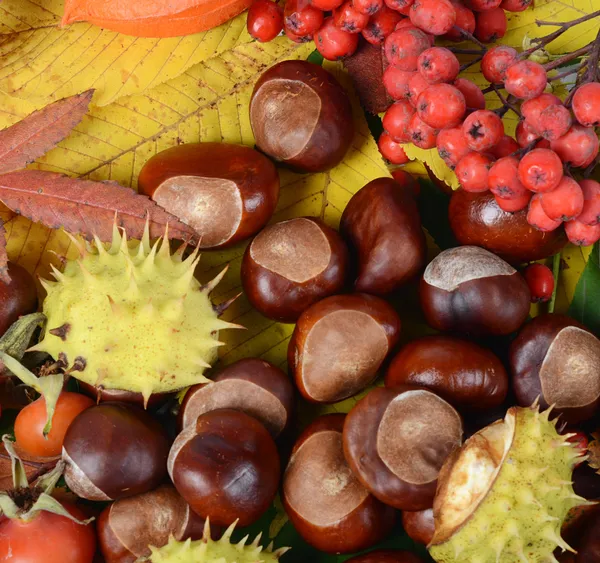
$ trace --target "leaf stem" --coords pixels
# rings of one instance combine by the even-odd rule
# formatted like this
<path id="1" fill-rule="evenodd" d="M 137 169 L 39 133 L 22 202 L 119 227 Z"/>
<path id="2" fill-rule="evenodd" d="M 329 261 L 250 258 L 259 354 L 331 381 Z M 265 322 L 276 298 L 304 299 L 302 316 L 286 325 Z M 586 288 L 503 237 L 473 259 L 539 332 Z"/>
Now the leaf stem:
<path id="1" fill-rule="evenodd" d="M 513 111 L 521 119 L 521 114 L 518 108 L 512 103 L 511 96 L 507 98 L 501 93 L 498 87 L 494 84 L 492 84 L 493 91 L 494 91 L 502 103 L 504 107 L 509 109 Z"/>
<path id="2" fill-rule="evenodd" d="M 553 256 L 553 265 L 552 269 L 554 281 L 554 287 L 552 295 L 548 305 L 548 312 L 553 313 L 555 308 L 556 300 L 559 278 L 561 259 L 561 253 L 559 252 Z"/>

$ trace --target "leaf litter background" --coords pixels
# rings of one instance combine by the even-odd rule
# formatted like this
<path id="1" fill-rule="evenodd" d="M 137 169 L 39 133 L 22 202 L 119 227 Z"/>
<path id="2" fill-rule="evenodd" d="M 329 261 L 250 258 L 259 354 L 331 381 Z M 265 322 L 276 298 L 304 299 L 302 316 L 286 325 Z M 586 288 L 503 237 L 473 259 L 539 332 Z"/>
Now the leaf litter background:
<path id="1" fill-rule="evenodd" d="M 164 149 L 182 143 L 209 141 L 254 144 L 247 108 L 253 86 L 261 72 L 279 60 L 308 58 L 314 47 L 310 44 L 298 45 L 282 37 L 264 45 L 252 41 L 245 28 L 245 13 L 214 30 L 182 38 L 146 39 L 125 36 L 81 22 L 61 29 L 59 23 L 63 8 L 62 0 L 4 0 L 0 6 L 0 131 L 57 99 L 95 89 L 91 110 L 70 136 L 29 167 L 97 180 L 111 180 L 136 189 L 138 171 L 151 156 Z M 389 175 L 357 100 L 353 97 L 357 130 L 351 150 L 342 164 L 327 173 L 306 176 L 280 170 L 282 192 L 273 222 L 304 215 L 321 217 L 335 228 L 351 195 L 373 178 Z M 50 263 L 59 264 L 62 256 L 74 257 L 77 251 L 63 231 L 54 231 L 15 215 L 2 206 L 0 217 L 6 222 L 8 257 L 42 278 L 49 275 Z M 292 326 L 271 322 L 253 310 L 243 295 L 226 314 L 227 319 L 243 324 L 248 330 L 229 333 L 220 361 L 226 364 L 246 356 L 260 356 L 283 367 Z M 592 312 L 600 307 L 600 257 L 597 245 L 591 260 L 585 265 L 592 249 L 565 248 L 558 299 L 559 310 L 566 311 L 572 301 L 571 312 L 600 329 L 600 321 Z M 526 34 L 534 38 L 556 29 L 536 26 L 534 20 L 569 21 L 593 10 L 595 0 L 538 1 L 535 8 L 519 14 L 508 13 L 509 30 L 502 43 L 520 47 Z M 254 528 L 263 530 L 270 538 L 277 536 L 277 544 L 295 546 L 289 560 L 341 561 L 345 558 L 318 554 L 298 539 L 278 500 L 266 516 Z M 239 269 L 246 243 L 228 250 L 204 252 L 198 277 L 208 279 L 229 262 L 230 269 L 214 296 L 220 302 L 240 292 Z M 453 243 L 444 231 L 447 200 L 425 183 L 421 211 L 433 237 L 429 237 L 430 254 Z M 598 24 L 591 20 L 567 32 L 547 49 L 556 54 L 578 49 L 594 38 Z M 405 296 L 401 304 L 404 338 L 429 330 L 415 317 L 414 300 Z M 412 156 L 428 162 L 438 176 L 451 183 L 456 179 L 434 152 L 409 147 Z M 324 64 L 351 92 L 351 85 L 340 64 Z M 400 534 L 385 545 L 415 549 L 411 541 Z M 476 64 L 463 75 L 479 84 L 486 84 Z M 348 411 L 356 398 L 320 410 Z M 425 178 L 423 165 L 416 161 L 406 166 L 407 170 Z M 507 131 L 513 133 L 516 121 L 510 111 L 505 118 Z M 498 107 L 494 93 L 488 95 L 488 107 Z M 300 412 L 302 420 L 315 413 Z"/>

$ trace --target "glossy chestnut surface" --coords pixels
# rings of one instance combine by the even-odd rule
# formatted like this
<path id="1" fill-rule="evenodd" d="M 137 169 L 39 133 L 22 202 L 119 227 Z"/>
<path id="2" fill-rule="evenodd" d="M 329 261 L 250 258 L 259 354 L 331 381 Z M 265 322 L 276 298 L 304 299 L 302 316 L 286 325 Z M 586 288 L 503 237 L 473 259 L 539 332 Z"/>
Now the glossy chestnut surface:
<path id="1" fill-rule="evenodd" d="M 553 413 L 561 415 L 561 419 L 574 423 L 592 418 L 600 405 L 600 342 L 585 326 L 566 316 L 557 314 L 547 314 L 536 317 L 524 326 L 512 344 L 510 350 L 510 366 L 512 374 L 512 383 L 519 405 L 528 406 L 539 397 L 541 408 L 547 408 L 554 404 Z"/>
<path id="2" fill-rule="evenodd" d="M 306 542 L 320 550 L 329 553 L 348 553 L 368 548 L 384 538 L 391 531 L 395 521 L 395 510 L 379 501 L 364 488 L 353 474 L 344 457 L 342 442 L 342 434 L 345 414 L 332 414 L 317 418 L 301 434 L 294 446 L 291 457 L 283 478 L 282 497 L 285 509 L 293 525 Z"/>
<path id="3" fill-rule="evenodd" d="M 431 335 L 414 340 L 405 345 L 392 360 L 386 372 L 385 383 L 388 388 L 404 384 L 415 385 L 430 389 L 460 410 L 474 411 L 487 410 L 497 407 L 502 404 L 506 397 L 509 385 L 508 376 L 499 358 L 489 350 L 467 340 L 447 335 Z"/>
<path id="4" fill-rule="evenodd" d="M 162 151 L 148 160 L 140 172 L 138 183 L 140 192 L 149 196 L 161 206 L 192 227 L 201 237 L 200 247 L 208 249 L 228 246 L 254 235 L 269 221 L 275 209 L 279 194 L 279 177 L 273 163 L 262 154 L 251 148 L 239 145 L 220 143 L 192 143 L 179 145 Z"/>
<path id="5" fill-rule="evenodd" d="M 394 309 L 383 299 L 365 294 L 356 294 L 332 296 L 317 303 L 303 313 L 297 323 L 288 347 L 288 365 L 300 392 L 306 400 L 318 403 L 333 403 L 354 395 L 367 387 L 374 380 L 381 365 L 398 341 L 401 327 L 400 319 Z"/>
<path id="6" fill-rule="evenodd" d="M 518 330 L 527 318 L 530 307 L 530 291 L 522 275 L 502 259 L 484 249 L 473 246 L 462 246 L 442 251 L 426 268 L 420 283 L 420 301 L 426 320 L 431 327 L 443 331 L 453 331 L 477 335 L 506 335 Z"/>
<path id="7" fill-rule="evenodd" d="M 424 560 L 412 552 L 396 550 L 375 550 L 349 559 L 346 563 L 424 563 Z"/>
<path id="8" fill-rule="evenodd" d="M 345 91 L 333 76 L 320 66 L 304 61 L 287 60 L 272 66 L 260 77 L 254 88 L 250 104 L 250 121 L 258 148 L 271 157 L 301 172 L 321 172 L 334 167 L 342 161 L 353 140 L 354 128 L 351 104 Z"/>
<path id="9" fill-rule="evenodd" d="M 342 215 L 340 230 L 343 237 L 348 241 L 353 254 L 358 255 L 358 275 L 354 284 L 356 291 L 380 295 L 384 295 L 392 292 L 420 273 L 426 262 L 427 246 L 415 199 L 409 190 L 390 178 L 379 178 L 368 183 L 351 198 Z"/>
<path id="10" fill-rule="evenodd" d="M 230 409 L 221 409 L 208 412 L 198 417 L 195 424 L 185 427 L 175 440 L 169 454 L 168 471 L 177 490 L 197 514 L 217 525 L 228 526 L 238 519 L 241 527 L 252 524 L 269 508 L 276 494 L 280 476 L 280 460 L 274 441 L 264 426 L 254 418 L 242 412 Z"/>
<path id="11" fill-rule="evenodd" d="M 428 545 L 431 541 L 434 535 L 435 525 L 433 513 L 433 509 L 431 508 L 425 510 L 412 512 L 408 511 L 404 511 L 402 514 L 402 521 L 403 527 L 408 536 L 413 540 L 424 545 Z"/>
<path id="12" fill-rule="evenodd" d="M 338 233 L 318 219 L 310 217 L 303 217 L 280 222 L 269 226 L 256 236 L 246 250 L 242 261 L 241 278 L 244 290 L 251 304 L 264 316 L 282 322 L 295 322 L 303 311 L 317 301 L 340 291 L 344 284 L 348 268 L 348 251 L 344 242 Z"/>
<path id="13" fill-rule="evenodd" d="M 178 416 L 178 423 L 180 429 L 195 423 L 199 416 L 212 410 L 229 408 L 242 411 L 260 421 L 275 439 L 289 424 L 294 405 L 294 391 L 290 378 L 280 369 L 268 362 L 257 358 L 245 358 L 225 367 L 214 376 L 211 383 L 195 385 L 189 389 L 184 398 Z"/>
<path id="14" fill-rule="evenodd" d="M 8 329 L 20 316 L 35 312 L 37 308 L 37 292 L 35 282 L 32 276 L 22 267 L 10 261 L 7 265 L 7 272 L 11 279 L 8 284 L 0 280 L 0 336 L 2 336 Z"/>
<path id="15" fill-rule="evenodd" d="M 343 432 L 344 454 L 354 473 L 368 490 L 383 502 L 401 510 L 416 511 L 432 508 L 439 472 L 448 455 L 462 443 L 463 427 L 461 417 L 452 406 L 430 391 L 413 386 L 405 386 L 393 388 L 376 388 L 371 391 L 353 407 L 346 419 Z"/>
<path id="16" fill-rule="evenodd" d="M 503 211 L 497 204 L 492 193 L 488 191 L 481 193 L 472 193 L 459 189 L 452 195 L 449 208 L 450 226 L 460 244 L 479 246 L 491 251 L 510 263 L 515 264 L 542 259 L 555 254 L 566 245 L 567 240 L 563 227 L 551 232 L 543 232 L 529 225 L 526 218 L 527 210 L 511 213 Z"/>
<path id="17" fill-rule="evenodd" d="M 68 487 L 78 496 L 87 500 L 106 501 L 125 498 L 149 491 L 161 484 L 167 474 L 168 440 L 161 426 L 146 412 L 135 406 L 119 403 L 104 403 L 87 409 L 73 420 L 65 435 L 62 457 L 66 464 L 64 476 Z"/>

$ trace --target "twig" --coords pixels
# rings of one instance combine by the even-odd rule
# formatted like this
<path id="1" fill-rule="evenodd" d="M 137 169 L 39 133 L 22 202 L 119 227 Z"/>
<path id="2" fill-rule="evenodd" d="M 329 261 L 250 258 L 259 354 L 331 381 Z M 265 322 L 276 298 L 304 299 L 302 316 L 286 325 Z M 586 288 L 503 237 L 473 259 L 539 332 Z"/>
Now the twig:
<path id="1" fill-rule="evenodd" d="M 514 156 L 518 158 L 530 151 L 534 148 L 539 140 L 540 139 L 536 139 L 524 147 L 521 148 L 515 151 L 508 156 Z"/>
<path id="2" fill-rule="evenodd" d="M 470 61 L 460 66 L 460 72 L 462 72 L 465 70 L 478 63 L 483 59 L 483 55 L 481 55 Z"/>
<path id="3" fill-rule="evenodd" d="M 585 78 L 585 82 L 596 82 L 598 79 L 598 67 L 600 59 L 600 28 L 598 33 L 592 45 L 592 47 L 588 61 L 588 66 Z"/>
<path id="4" fill-rule="evenodd" d="M 548 304 L 548 313 L 553 313 L 555 308 L 556 299 L 559 279 L 558 278 L 560 271 L 561 256 L 560 252 L 553 256 L 553 267 L 552 269 L 554 281 L 554 286 L 551 298 Z"/>
<path id="5" fill-rule="evenodd" d="M 594 42 L 592 42 L 587 45 L 571 53 L 568 53 L 558 58 L 551 62 L 547 63 L 543 65 L 545 70 L 548 71 L 552 70 L 560 66 L 565 63 L 570 61 L 582 55 L 587 53 L 591 50 L 594 45 Z"/>
<path id="6" fill-rule="evenodd" d="M 457 31 L 465 38 L 473 42 L 478 45 L 483 53 L 487 52 L 488 48 L 485 44 L 480 41 L 473 35 L 471 33 L 460 27 L 455 25 L 453 29 Z"/>
<path id="7" fill-rule="evenodd" d="M 600 10 L 586 15 L 579 18 L 575 20 L 564 22 L 556 22 L 540 20 L 536 20 L 536 24 L 539 26 L 558 26 L 563 27 L 568 29 L 569 28 L 580 23 L 587 21 L 596 17 L 600 17 Z"/>
<path id="8" fill-rule="evenodd" d="M 485 52 L 484 51 L 483 49 L 466 49 L 451 47 L 447 47 L 448 49 L 449 50 L 455 54 L 474 55 L 480 55 Z"/>
<path id="9" fill-rule="evenodd" d="M 583 178 L 587 178 L 591 175 L 594 170 L 600 163 L 600 155 L 594 159 L 594 160 L 585 170 L 583 173 Z"/>
<path id="10" fill-rule="evenodd" d="M 577 73 L 577 69 L 572 69 L 565 71 L 558 74 L 554 76 L 550 77 L 547 78 L 548 82 L 555 81 Z"/>
<path id="11" fill-rule="evenodd" d="M 519 110 L 512 102 L 512 100 L 505 98 L 496 85 L 492 84 L 493 91 L 494 91 L 502 103 L 504 107 L 511 110 L 521 119 L 521 114 Z"/>

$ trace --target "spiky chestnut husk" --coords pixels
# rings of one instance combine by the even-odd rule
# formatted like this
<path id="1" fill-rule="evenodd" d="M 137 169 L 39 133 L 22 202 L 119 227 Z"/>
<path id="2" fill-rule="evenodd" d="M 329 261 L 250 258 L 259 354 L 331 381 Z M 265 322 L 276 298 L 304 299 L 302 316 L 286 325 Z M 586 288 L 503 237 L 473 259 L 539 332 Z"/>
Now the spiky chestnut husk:
<path id="1" fill-rule="evenodd" d="M 84 247 L 79 244 L 80 256 L 76 261 L 68 261 L 63 272 L 53 269 L 56 282 L 42 281 L 47 293 L 42 310 L 48 319 L 44 339 L 35 347 L 66 363 L 68 372 L 76 378 L 99 389 L 117 389 L 141 394 L 146 404 L 151 394 L 172 392 L 207 380 L 202 373 L 216 357 L 218 330 L 238 327 L 217 318 L 224 308 L 212 306 L 209 295 L 224 273 L 204 287 L 194 278 L 194 270 L 199 260 L 198 249 L 183 260 L 184 246 L 171 255 L 167 234 L 151 246 L 147 225 L 141 241 L 130 241 L 115 225 L 112 243 L 106 246 L 98 239 Z"/>
<path id="2" fill-rule="evenodd" d="M 204 530 L 204 535 L 201 540 L 193 541 L 189 539 L 183 542 L 176 541 L 172 536 L 167 545 L 160 548 L 150 547 L 152 553 L 147 560 L 152 563 L 276 563 L 289 548 L 283 548 L 273 551 L 273 543 L 265 551 L 259 544 L 261 537 L 260 533 L 251 544 L 247 545 L 248 535 L 236 544 L 232 544 L 230 540 L 236 524 L 235 522 L 226 530 L 220 540 L 214 542 L 211 538 L 209 522 L 207 520 Z"/>
<path id="3" fill-rule="evenodd" d="M 572 550 L 560 536 L 561 526 L 570 509 L 588 502 L 574 493 L 571 478 L 574 465 L 579 461 L 581 452 L 568 439 L 569 435 L 559 435 L 553 422 L 549 421 L 550 409 L 540 413 L 538 405 L 528 408 L 513 407 L 509 409 L 504 420 L 497 421 L 475 434 L 450 456 L 441 471 L 434 506 L 435 534 L 428 548 L 433 558 L 440 563 L 466 562 L 479 563 L 556 562 L 553 552 L 558 547 L 564 550 Z"/>

